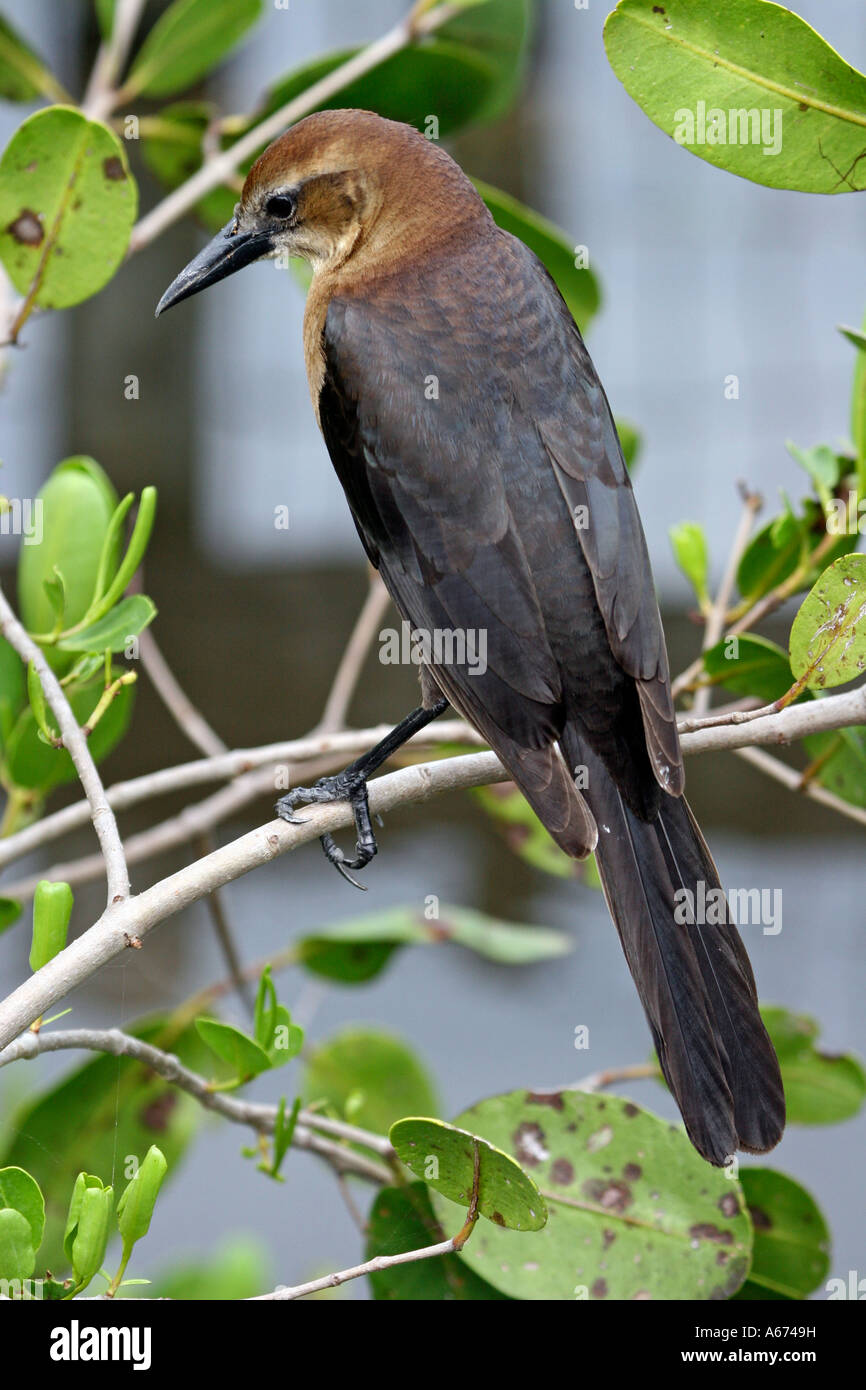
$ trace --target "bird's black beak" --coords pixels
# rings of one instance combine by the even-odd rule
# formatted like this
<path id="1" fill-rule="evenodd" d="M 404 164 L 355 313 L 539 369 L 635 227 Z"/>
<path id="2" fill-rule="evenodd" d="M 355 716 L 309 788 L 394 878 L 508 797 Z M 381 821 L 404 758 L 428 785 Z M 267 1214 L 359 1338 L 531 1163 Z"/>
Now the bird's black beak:
<path id="1" fill-rule="evenodd" d="M 235 221 L 226 224 L 205 248 L 182 270 L 163 295 L 155 311 L 157 317 L 176 304 L 223 279 L 265 255 L 272 249 L 271 232 L 249 232 L 235 231 Z"/>

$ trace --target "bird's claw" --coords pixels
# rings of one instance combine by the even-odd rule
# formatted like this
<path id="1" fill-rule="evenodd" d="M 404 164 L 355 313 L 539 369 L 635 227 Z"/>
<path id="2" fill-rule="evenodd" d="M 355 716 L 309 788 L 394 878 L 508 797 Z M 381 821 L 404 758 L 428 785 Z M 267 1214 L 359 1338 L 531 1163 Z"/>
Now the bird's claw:
<path id="1" fill-rule="evenodd" d="M 275 809 L 278 816 L 292 825 L 306 823 L 293 814 L 299 803 L 320 804 L 347 800 L 353 808 L 357 839 L 355 857 L 350 860 L 336 844 L 329 833 L 322 835 L 320 840 L 327 859 L 354 886 L 365 892 L 364 886 L 355 879 L 349 871 L 363 869 L 376 854 L 378 849 L 371 823 L 366 779 L 359 773 L 348 770 L 338 774 L 322 778 L 311 788 L 296 787 L 278 801 Z"/>

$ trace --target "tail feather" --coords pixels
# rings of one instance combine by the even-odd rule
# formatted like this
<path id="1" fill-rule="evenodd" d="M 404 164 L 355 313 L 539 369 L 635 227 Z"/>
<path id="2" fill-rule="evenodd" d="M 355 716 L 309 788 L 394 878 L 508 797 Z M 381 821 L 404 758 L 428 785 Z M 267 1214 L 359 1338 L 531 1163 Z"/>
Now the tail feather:
<path id="1" fill-rule="evenodd" d="M 721 886 L 710 853 L 684 799 L 665 795 L 658 817 L 647 822 L 628 808 L 602 763 L 572 726 L 563 739 L 570 765 L 584 764 L 588 772 L 586 796 L 598 827 L 597 861 L 605 895 L 653 1035 L 662 1071 L 677 1101 L 692 1143 L 707 1160 L 722 1167 L 738 1148 L 761 1153 L 776 1145 L 784 1129 L 785 1104 L 778 1062 L 759 1013 L 754 979 L 747 955 L 721 894 L 718 898 L 723 918 L 719 925 L 695 923 L 675 894 L 685 888 L 695 895 L 702 881 L 708 894 Z"/>

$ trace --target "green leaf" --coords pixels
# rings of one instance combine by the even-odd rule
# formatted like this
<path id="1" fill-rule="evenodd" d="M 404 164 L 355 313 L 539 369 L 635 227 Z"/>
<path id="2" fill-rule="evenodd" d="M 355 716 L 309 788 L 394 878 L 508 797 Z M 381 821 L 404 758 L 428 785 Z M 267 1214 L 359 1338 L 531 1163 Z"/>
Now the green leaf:
<path id="1" fill-rule="evenodd" d="M 191 85 L 226 57 L 262 13 L 262 0 L 174 0 L 147 36 L 133 64 L 123 90 L 125 99 L 142 94 L 152 97 L 170 95 Z"/>
<path id="2" fill-rule="evenodd" d="M 117 1205 L 118 1228 L 123 1242 L 124 1256 L 148 1232 L 157 1197 L 167 1171 L 167 1164 L 164 1156 L 158 1146 L 152 1145 L 145 1156 L 144 1160 L 122 1194 Z"/>
<path id="3" fill-rule="evenodd" d="M 706 673 L 712 681 L 739 696 L 756 696 L 764 705 L 775 701 L 788 691 L 794 682 L 787 653 L 775 643 L 765 638 L 746 633 L 732 637 L 724 638 L 703 654 L 703 662 Z"/>
<path id="4" fill-rule="evenodd" d="M 102 36 L 106 39 L 110 37 L 113 27 L 116 0 L 95 0 L 95 7 L 97 19 Z"/>
<path id="5" fill-rule="evenodd" d="M 844 684 L 860 675 L 866 666 L 866 556 L 853 554 L 840 557 L 824 572 L 802 604 L 792 624 L 789 647 L 792 671 L 797 681 L 812 689 L 820 689 Z"/>
<path id="6" fill-rule="evenodd" d="M 22 909 L 22 905 L 20 901 L 6 897 L 0 897 L 0 933 L 6 930 L 18 920 L 21 915 Z"/>
<path id="7" fill-rule="evenodd" d="M 861 500 L 866 496 L 866 320 L 864 320 L 863 331 L 841 328 L 841 330 L 858 348 L 852 380 L 851 401 L 851 434 L 856 457 L 858 494 Z"/>
<path id="8" fill-rule="evenodd" d="M 97 293 L 112 277 L 124 257 L 137 210 L 137 188 L 130 173 L 122 144 L 108 128 L 70 107 L 52 106 L 29 117 L 15 132 L 0 161 L 0 257 L 16 289 L 41 309 L 67 308 Z"/>
<path id="9" fill-rule="evenodd" d="M 841 334 L 859 350 L 866 350 L 866 331 L 842 324 L 836 326 Z"/>
<path id="10" fill-rule="evenodd" d="M 26 681 L 24 663 L 5 638 L 0 637 L 0 752 L 4 749 L 10 732 L 26 701 Z"/>
<path id="11" fill-rule="evenodd" d="M 512 1155 L 534 1178 L 548 1207 L 549 1219 L 543 1231 L 516 1236 L 487 1224 L 479 1225 L 460 1255 L 470 1268 L 511 1297 L 527 1300 L 705 1300 L 731 1297 L 747 1274 L 752 1236 L 742 1191 L 726 1172 L 708 1166 L 695 1151 L 681 1129 L 618 1097 L 573 1091 L 534 1093 L 519 1091 L 486 1099 L 457 1117 L 454 1123 L 480 1135 Z M 441 1221 L 450 1219 L 445 1201 L 434 1192 L 432 1207 Z"/>
<path id="12" fill-rule="evenodd" d="M 827 789 L 851 804 L 866 809 L 866 726 L 854 726 L 808 736 L 802 741 L 809 758 L 819 763 L 813 778 Z"/>
<path id="13" fill-rule="evenodd" d="M 99 1055 L 48 1084 L 39 1081 L 45 1065 L 40 1058 L 30 1064 L 30 1095 L 8 1117 L 3 1133 L 5 1144 L 0 1163 L 23 1167 L 39 1182 L 46 1202 L 46 1229 L 40 1260 L 56 1274 L 64 1265 L 62 1241 L 70 1193 L 79 1171 L 111 1174 L 119 1156 L 144 1155 L 154 1142 L 166 1156 L 171 1176 L 180 1170 L 181 1157 L 202 1123 L 203 1112 L 198 1102 L 130 1058 Z M 183 1064 L 198 1072 L 206 1071 L 210 1055 L 193 1028 L 168 1033 L 164 1021 L 156 1019 L 126 1028 L 130 1032 L 177 1055 Z"/>
<path id="14" fill-rule="evenodd" d="M 466 9 L 420 43 L 400 51 L 373 70 L 350 83 L 318 108 L 359 108 L 373 111 L 386 118 L 401 121 L 424 131 L 433 112 L 437 121 L 440 139 L 471 123 L 493 120 L 504 113 L 514 100 L 522 79 L 531 24 L 531 8 L 526 0 L 498 0 Z M 254 120 L 277 110 L 362 50 L 345 49 L 310 62 L 273 84 Z"/>
<path id="15" fill-rule="evenodd" d="M 10 1280 L 20 1280 L 30 1278 L 35 1267 L 36 1253 L 33 1246 L 31 1228 L 26 1218 L 19 1212 L 11 1208 L 0 1209 L 0 1278 Z"/>
<path id="16" fill-rule="evenodd" d="M 30 661 L 27 668 L 27 687 L 31 713 L 39 733 L 49 746 L 54 746 L 55 741 L 59 736 L 56 728 L 49 725 L 47 706 L 39 674 L 36 669 L 34 662 Z"/>
<path id="17" fill-rule="evenodd" d="M 63 100 L 61 89 L 46 66 L 13 28 L 4 17 L 0 16 L 0 97 L 10 101 L 29 102 L 43 94 L 54 100 Z"/>
<path id="18" fill-rule="evenodd" d="M 214 1019 L 198 1018 L 194 1023 L 200 1037 L 215 1054 L 230 1065 L 238 1080 L 245 1080 L 270 1069 L 272 1064 L 269 1056 L 255 1041 L 233 1026 Z"/>
<path id="19" fill-rule="evenodd" d="M 589 265 L 581 269 L 577 263 L 580 258 L 576 249 L 565 233 L 552 223 L 510 195 L 475 178 L 474 183 L 499 227 L 520 239 L 538 256 L 554 279 L 581 331 L 585 334 L 590 323 L 600 306 L 601 298 L 598 283 Z"/>
<path id="20" fill-rule="evenodd" d="M 741 1170 L 740 1177 L 754 1228 L 753 1258 L 748 1280 L 736 1297 L 743 1299 L 753 1298 L 755 1285 L 776 1297 L 802 1299 L 819 1287 L 828 1273 L 830 1264 L 830 1235 L 823 1215 L 809 1193 L 790 1177 L 771 1169 L 759 1167 L 748 1167 Z"/>
<path id="21" fill-rule="evenodd" d="M 476 1158 L 478 1163 L 478 1213 L 497 1226 L 518 1231 L 538 1231 L 546 1223 L 548 1214 L 545 1203 L 534 1182 L 508 1154 L 479 1136 L 443 1121 L 410 1116 L 397 1122 L 391 1128 L 389 1138 L 401 1161 L 436 1192 L 468 1209 L 473 1196 Z"/>
<path id="22" fill-rule="evenodd" d="M 36 504 L 41 513 L 41 539 L 39 544 L 22 544 L 18 561 L 18 595 L 22 622 L 32 634 L 50 634 L 55 628 L 55 610 L 45 587 L 58 570 L 63 574 L 65 594 L 65 621 L 71 626 L 82 619 L 90 606 L 104 542 L 118 500 L 109 479 L 95 461 L 85 456 L 76 456 L 63 461 L 54 469 L 38 494 Z M 45 654 L 55 671 L 62 673 L 70 667 L 72 659 L 49 648 Z"/>
<path id="23" fill-rule="evenodd" d="M 637 464 L 643 444 L 643 438 L 639 430 L 632 424 L 621 417 L 617 417 L 615 423 L 627 468 L 632 471 Z"/>
<path id="24" fill-rule="evenodd" d="M 68 928 L 73 906 L 73 894 L 68 882 L 41 880 L 38 884 L 34 896 L 32 941 L 29 960 L 31 970 L 37 971 L 65 948 Z"/>
<path id="25" fill-rule="evenodd" d="M 0 1169 L 0 1209 L 11 1209 L 21 1214 L 28 1223 L 31 1243 L 34 1251 L 38 1250 L 43 1238 L 45 1222 L 45 1202 L 39 1185 L 31 1175 L 19 1167 L 8 1167 Z"/>
<path id="26" fill-rule="evenodd" d="M 737 585 L 744 598 L 753 602 L 791 577 L 824 537 L 828 529 L 823 509 L 811 498 L 804 501 L 802 514 L 797 516 L 787 501 L 785 511 L 758 532 L 745 550 L 738 567 Z M 857 547 L 858 537 L 856 531 L 852 534 L 842 534 L 826 554 L 823 565 Z M 814 566 L 804 571 L 798 588 L 806 591 L 822 572 Z"/>
<path id="27" fill-rule="evenodd" d="M 785 445 L 791 455 L 803 468 L 813 480 L 818 496 L 825 507 L 829 505 L 832 494 L 846 470 L 846 461 L 827 445 L 822 444 L 803 450 L 799 448 L 789 440 Z"/>
<path id="28" fill-rule="evenodd" d="M 669 535 L 675 559 L 680 569 L 691 584 L 702 607 L 706 607 L 710 602 L 707 585 L 709 561 L 707 542 L 703 527 L 697 523 L 685 521 L 669 528 Z"/>
<path id="29" fill-rule="evenodd" d="M 401 1040 L 381 1030 L 357 1026 L 347 1028 L 312 1049 L 307 1062 L 302 1091 L 307 1104 L 323 1102 L 344 1118 L 349 1104 L 352 1123 L 380 1134 L 387 1133 L 395 1120 L 412 1113 L 435 1113 L 438 1108 L 431 1083 L 421 1063 Z"/>
<path id="30" fill-rule="evenodd" d="M 6 767 L 10 780 L 20 787 L 38 789 L 45 793 L 57 786 L 78 780 L 69 752 L 50 747 L 39 739 L 37 724 L 30 709 L 22 713 L 10 735 L 7 746 Z M 128 728 L 134 704 L 134 685 L 126 685 L 121 687 L 87 741 L 94 760 L 99 763 L 113 750 Z M 101 676 L 80 684 L 76 682 L 66 688 L 67 697 L 78 722 L 83 725 L 91 715 L 104 687 Z M 116 667 L 112 673 L 115 677 L 124 673 Z"/>
<path id="31" fill-rule="evenodd" d="M 155 487 L 149 486 L 142 490 L 137 515 L 128 547 L 115 573 L 111 555 L 112 548 L 111 541 L 115 533 L 119 536 L 120 522 L 125 514 L 125 502 L 117 509 L 110 524 L 109 533 L 101 554 L 96 588 L 93 601 L 85 616 L 90 621 L 95 621 L 105 615 L 121 597 L 136 573 L 144 557 L 153 527 L 156 512 L 157 494 Z M 113 572 L 113 578 L 105 590 L 100 592 L 101 585 Z"/>
<path id="32" fill-rule="evenodd" d="M 450 1254 L 377 1271 L 369 1276 L 374 1299 L 381 1301 L 498 1301 L 505 1297 L 470 1270 L 456 1254 Z M 425 1183 L 416 1182 L 401 1188 L 384 1188 L 378 1193 L 368 1219 L 365 1259 L 411 1251 L 446 1239 L 446 1233 L 436 1220 Z"/>
<path id="33" fill-rule="evenodd" d="M 62 627 L 66 604 L 65 583 L 62 575 L 55 565 L 53 576 L 43 581 L 43 586 L 55 615 L 55 624 L 58 629 Z"/>
<path id="34" fill-rule="evenodd" d="M 775 1006 L 765 1006 L 761 1012 L 779 1059 L 785 1091 L 788 1122 L 812 1125 L 838 1123 L 858 1114 L 866 1097 L 866 1072 L 858 1059 L 851 1055 L 825 1054 L 814 1046 L 819 1030 L 815 1019 Z"/>
<path id="35" fill-rule="evenodd" d="M 206 1259 L 171 1263 L 167 1271 L 154 1277 L 150 1291 L 151 1298 L 191 1301 L 235 1301 L 253 1297 L 273 1284 L 269 1271 L 269 1255 L 264 1246 L 246 1235 L 224 1240 Z"/>
<path id="36" fill-rule="evenodd" d="M 118 603 L 102 618 L 71 636 L 59 640 L 56 645 L 60 650 L 76 652 L 123 652 L 132 639 L 147 627 L 156 616 L 157 610 L 152 600 L 144 595 L 138 594 L 126 597 Z"/>
<path id="37" fill-rule="evenodd" d="M 503 783 L 484 788 L 473 789 L 471 795 L 483 808 L 502 832 L 505 840 L 511 850 L 535 868 L 561 878 L 579 878 L 592 887 L 601 887 L 593 856 L 582 862 L 572 859 L 555 843 L 546 828 L 513 783 Z"/>
<path id="38" fill-rule="evenodd" d="M 332 925 L 299 941 L 298 949 L 299 958 L 306 968 L 316 974 L 347 983 L 364 981 L 378 974 L 394 951 L 404 945 L 458 944 L 499 963 L 521 965 L 561 956 L 571 949 L 569 937 L 555 931 L 503 922 L 469 909 L 437 904 L 437 913 L 432 918 L 409 908 L 398 908 L 382 913 L 374 913 Z"/>
<path id="39" fill-rule="evenodd" d="M 620 0 L 604 28 L 605 47 L 614 72 L 634 100 L 657 126 L 694 154 L 734 174 L 768 186 L 817 193 L 838 193 L 866 188 L 866 175 L 861 164 L 866 128 L 866 77 L 845 62 L 810 26 L 786 7 L 761 0 L 727 0 L 722 8 L 713 0 Z"/>
<path id="40" fill-rule="evenodd" d="M 301 1106 L 301 1097 L 297 1096 L 294 1101 L 290 1113 L 286 1116 L 286 1098 L 281 1096 L 276 1119 L 272 1143 L 272 1158 L 270 1164 L 265 1163 L 259 1164 L 259 1169 L 280 1182 L 284 1181 L 280 1174 L 280 1169 L 292 1142 Z"/>

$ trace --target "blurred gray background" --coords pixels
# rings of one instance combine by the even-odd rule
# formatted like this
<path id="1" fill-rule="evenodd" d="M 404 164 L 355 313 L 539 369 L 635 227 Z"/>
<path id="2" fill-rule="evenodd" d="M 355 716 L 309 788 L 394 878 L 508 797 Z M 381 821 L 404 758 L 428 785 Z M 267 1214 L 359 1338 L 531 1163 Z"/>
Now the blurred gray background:
<path id="1" fill-rule="evenodd" d="M 704 522 L 714 538 L 713 577 L 718 581 L 740 510 L 734 483 L 742 477 L 774 504 L 780 488 L 800 497 L 804 480 L 783 446 L 845 439 L 853 352 L 834 326 L 862 319 L 864 234 L 861 201 L 776 192 L 728 176 L 679 149 L 648 121 L 611 74 L 600 39 L 607 3 L 576 11 L 571 0 L 541 0 L 529 80 L 518 107 L 497 125 L 465 135 L 451 147 L 469 172 L 504 187 L 556 221 L 589 250 L 605 299 L 588 341 L 615 412 L 634 421 L 646 439 L 636 482 L 676 671 L 698 651 L 700 631 L 687 616 L 691 598 L 671 559 L 666 528 L 684 517 Z M 152 310 L 164 287 L 205 238 L 187 221 L 136 258 L 96 300 L 28 326 L 0 397 L 3 493 L 32 497 L 54 462 L 71 453 L 92 453 L 122 491 L 156 482 L 161 506 L 146 582 L 161 611 L 155 632 L 180 680 L 230 746 L 300 735 L 314 723 L 366 588 L 354 527 L 312 419 L 301 355 L 302 293 L 263 264 L 155 324 Z M 420 905 L 426 895 L 573 932 L 575 951 L 565 962 L 518 971 L 486 965 L 458 950 L 403 952 L 384 976 L 358 991 L 317 986 L 292 971 L 280 979 L 280 995 L 305 1017 L 314 1041 L 348 1021 L 375 1021 L 408 1037 L 435 1075 L 446 1116 L 499 1089 L 554 1086 L 599 1068 L 643 1060 L 650 1046 L 642 1014 L 600 895 L 540 874 L 513 857 L 465 796 L 389 817 L 363 900 L 326 868 L 316 846 L 230 887 L 225 898 L 246 960 L 264 956 L 311 926 L 402 903 Z M 830 812 L 794 799 L 732 757 L 698 758 L 688 764 L 689 796 L 715 852 L 724 885 L 783 889 L 783 931 L 775 937 L 745 928 L 762 997 L 817 1016 L 827 1051 L 864 1050 L 862 834 Z M 270 1253 L 273 1280 L 289 1284 L 358 1259 L 359 1237 L 327 1171 L 292 1154 L 287 1185 L 277 1191 L 238 1156 L 244 1133 L 212 1122 L 163 1200 L 133 1273 L 152 1273 L 180 1255 L 207 1256 L 224 1232 L 252 1232 Z M 402 0 L 293 0 L 289 12 L 272 10 L 210 88 L 224 110 L 248 110 L 265 84 L 315 54 L 379 35 L 403 13 Z M 170 1006 L 224 972 L 202 905 L 167 923 L 145 948 L 74 997 L 74 1022 L 121 1026 L 146 1011 Z M 834 1234 L 833 1275 L 863 1267 L 863 1119 L 834 1128 L 791 1129 L 770 1162 L 807 1184 L 824 1209 Z M 3 0 L 2 9 L 77 92 L 93 52 L 91 7 L 82 0 Z M 111 781 L 194 756 L 143 681 L 133 731 L 104 770 Z M 397 718 L 414 703 L 414 674 L 371 660 L 352 713 L 358 725 Z M 857 67 L 866 64 L 866 11 L 847 0 L 798 0 L 795 8 Z M 0 988 L 9 989 L 27 969 L 25 931 L 12 931 L 0 943 Z M 134 870 L 138 890 L 189 858 L 181 852 Z M 661 1089 L 644 1082 L 631 1093 L 650 1107 L 674 1114 Z M 77 894 L 79 929 L 99 911 L 100 891 Z M 24 1076 L 31 1086 L 71 1064 L 52 1057 Z M 219 828 L 222 840 L 269 816 L 265 800 L 243 822 Z M 141 379 L 141 400 L 125 401 L 122 381 L 131 372 Z M 573 1052 L 575 1025 L 589 1025 L 591 1052 Z M 64 859 L 91 848 L 85 833 L 57 851 Z M 290 531 L 273 529 L 274 506 L 290 507 Z M 0 108 L 4 144 L 22 114 Z M 14 563 L 14 541 L 0 537 L 5 575 Z M 725 400 L 724 378 L 739 376 L 739 400 Z M 147 816 L 127 814 L 123 829 L 142 828 Z M 159 192 L 142 177 L 145 208 Z"/>

